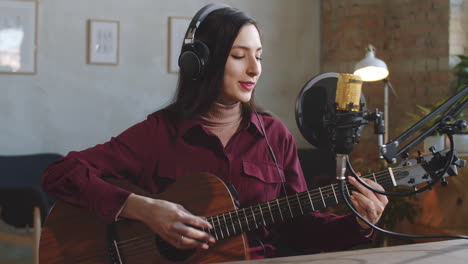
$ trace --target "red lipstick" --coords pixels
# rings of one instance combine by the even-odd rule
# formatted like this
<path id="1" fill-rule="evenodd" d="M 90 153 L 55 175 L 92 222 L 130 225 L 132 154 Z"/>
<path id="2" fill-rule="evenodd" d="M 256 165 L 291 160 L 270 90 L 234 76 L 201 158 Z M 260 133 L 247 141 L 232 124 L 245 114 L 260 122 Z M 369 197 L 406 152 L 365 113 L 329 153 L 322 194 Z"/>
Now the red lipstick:
<path id="1" fill-rule="evenodd" d="M 255 86 L 255 82 L 239 82 L 244 89 L 248 91 L 254 90 L 253 89 Z"/>

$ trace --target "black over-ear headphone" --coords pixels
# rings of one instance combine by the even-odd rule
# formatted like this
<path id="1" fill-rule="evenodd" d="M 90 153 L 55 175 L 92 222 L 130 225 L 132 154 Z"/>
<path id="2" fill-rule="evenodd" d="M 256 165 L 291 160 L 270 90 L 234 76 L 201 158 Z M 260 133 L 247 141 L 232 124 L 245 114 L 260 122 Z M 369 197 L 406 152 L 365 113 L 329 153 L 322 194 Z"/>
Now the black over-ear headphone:
<path id="1" fill-rule="evenodd" d="M 194 80 L 202 76 L 210 56 L 210 52 L 208 46 L 200 40 L 196 40 L 194 39 L 196 31 L 205 18 L 212 12 L 219 9 L 229 7 L 228 5 L 220 4 L 208 4 L 198 11 L 193 18 L 186 32 L 180 56 L 179 57 L 178 62 L 182 76 L 188 79 Z"/>

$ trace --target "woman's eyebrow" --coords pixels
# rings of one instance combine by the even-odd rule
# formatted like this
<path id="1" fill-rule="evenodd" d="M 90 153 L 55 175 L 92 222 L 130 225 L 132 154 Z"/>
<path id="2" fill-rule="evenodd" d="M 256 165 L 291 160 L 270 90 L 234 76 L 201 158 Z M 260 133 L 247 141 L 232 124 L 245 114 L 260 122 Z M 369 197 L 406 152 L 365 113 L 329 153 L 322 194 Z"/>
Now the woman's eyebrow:
<path id="1" fill-rule="evenodd" d="M 233 49 L 238 48 L 248 50 L 252 49 L 251 48 L 246 46 L 240 45 L 235 45 L 231 48 Z M 262 47 L 260 47 L 255 50 L 259 51 L 262 50 Z"/>

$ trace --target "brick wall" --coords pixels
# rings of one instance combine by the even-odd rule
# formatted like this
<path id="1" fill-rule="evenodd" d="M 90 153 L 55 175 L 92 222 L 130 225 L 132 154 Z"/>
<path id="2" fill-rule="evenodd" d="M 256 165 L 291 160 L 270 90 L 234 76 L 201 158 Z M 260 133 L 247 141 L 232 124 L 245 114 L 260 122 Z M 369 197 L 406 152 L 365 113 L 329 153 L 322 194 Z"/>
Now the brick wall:
<path id="1" fill-rule="evenodd" d="M 454 76 L 451 69 L 456 62 L 455 55 L 460 54 L 468 55 L 468 0 L 395 0 L 389 1 L 355 0 L 351 1 L 337 0 L 322 0 L 322 71 L 352 72 L 355 63 L 363 57 L 365 47 L 371 42 L 377 49 L 376 56 L 386 61 L 390 72 L 390 79 L 398 93 L 398 98 L 390 96 L 390 138 L 397 136 L 410 124 L 407 112 L 417 113 L 415 104 L 431 107 L 440 98 L 448 98 L 454 91 Z M 416 224 L 399 224 L 394 231 L 415 234 L 463 234 L 468 232 L 468 226 L 465 221 L 468 214 L 465 204 L 468 197 L 466 189 L 468 168 L 459 170 L 460 176 L 450 178 L 448 187 L 435 186 L 431 192 L 426 192 L 418 196 L 419 213 L 414 220 Z M 362 171 L 366 168 L 376 169 L 376 143 L 371 126 L 367 126 L 360 143 L 353 153 L 353 162 L 356 168 Z M 378 82 L 363 84 L 363 91 L 366 97 L 369 109 L 378 108 L 383 110 L 383 84 Z"/>
<path id="2" fill-rule="evenodd" d="M 389 138 L 395 138 L 412 123 L 406 113 L 417 111 L 416 104 L 427 106 L 432 106 L 439 98 L 448 96 L 452 90 L 451 86 L 452 76 L 449 65 L 450 43 L 449 33 L 450 17 L 455 1 L 459 5 L 467 0 L 394 0 L 390 1 L 378 0 L 322 0 L 322 72 L 353 72 L 355 63 L 363 58 L 367 44 L 372 44 L 377 48 L 376 56 L 387 63 L 390 73 L 389 77 L 399 97 L 390 96 L 389 113 Z M 368 109 L 383 108 L 383 82 L 378 82 L 364 84 L 363 89 L 368 105 Z M 375 157 L 376 147 L 372 126 L 367 126 L 353 155 Z"/>

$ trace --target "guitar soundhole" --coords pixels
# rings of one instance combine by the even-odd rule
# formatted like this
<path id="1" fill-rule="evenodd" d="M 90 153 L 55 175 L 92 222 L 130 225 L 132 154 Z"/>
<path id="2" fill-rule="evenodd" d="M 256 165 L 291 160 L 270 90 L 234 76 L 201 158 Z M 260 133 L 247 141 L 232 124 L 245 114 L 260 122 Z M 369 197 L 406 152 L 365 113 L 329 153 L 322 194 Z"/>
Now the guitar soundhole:
<path id="1" fill-rule="evenodd" d="M 186 250 L 178 249 L 174 247 L 165 241 L 160 238 L 156 236 L 156 244 L 159 250 L 160 255 L 172 262 L 183 261 L 187 259 L 194 254 L 196 250 L 194 249 L 188 249 Z"/>

